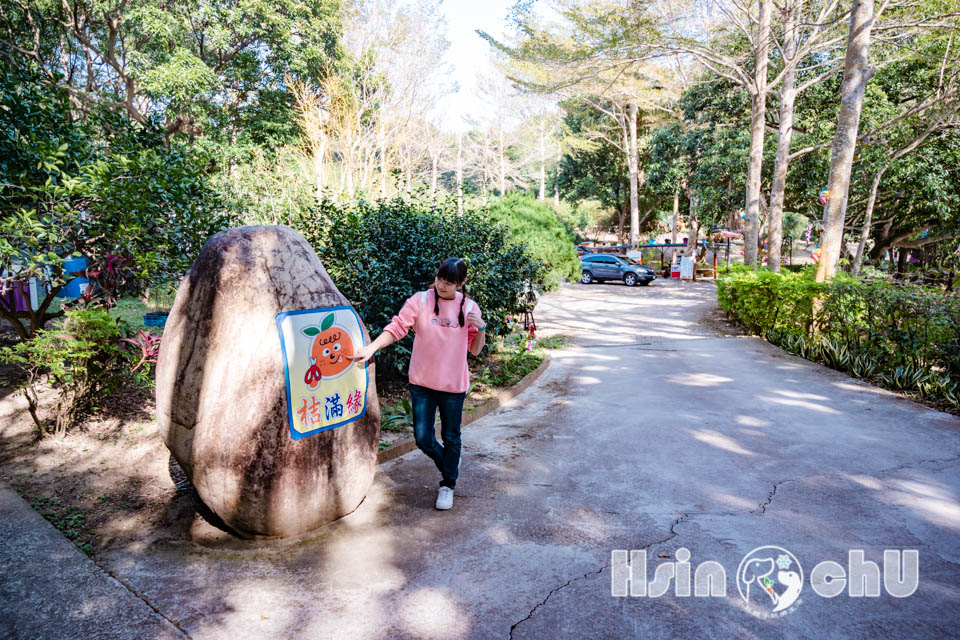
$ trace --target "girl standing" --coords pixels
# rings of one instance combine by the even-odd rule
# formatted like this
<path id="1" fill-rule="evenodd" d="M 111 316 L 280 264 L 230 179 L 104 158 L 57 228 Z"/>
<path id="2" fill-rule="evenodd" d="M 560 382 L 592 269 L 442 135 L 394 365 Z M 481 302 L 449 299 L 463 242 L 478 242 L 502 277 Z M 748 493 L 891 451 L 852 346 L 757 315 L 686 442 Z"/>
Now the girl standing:
<path id="1" fill-rule="evenodd" d="M 460 460 L 462 407 L 469 384 L 467 351 L 477 356 L 485 344 L 485 323 L 475 302 L 467 298 L 465 286 L 467 267 L 461 258 L 451 257 L 442 262 L 436 274 L 433 286 L 408 298 L 401 310 L 370 345 L 358 348 L 352 359 L 357 362 L 365 362 L 379 349 L 401 339 L 413 328 L 415 335 L 409 370 L 409 384 L 416 444 L 436 465 L 442 476 L 435 507 L 439 509 L 451 509 Z M 436 440 L 434 427 L 435 413 L 440 408 L 442 447 Z"/>

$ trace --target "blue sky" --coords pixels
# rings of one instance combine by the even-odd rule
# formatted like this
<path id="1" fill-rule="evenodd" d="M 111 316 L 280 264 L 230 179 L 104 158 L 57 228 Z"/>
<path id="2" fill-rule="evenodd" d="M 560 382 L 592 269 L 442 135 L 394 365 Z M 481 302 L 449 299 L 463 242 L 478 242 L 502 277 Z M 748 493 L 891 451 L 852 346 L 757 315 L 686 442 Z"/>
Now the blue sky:
<path id="1" fill-rule="evenodd" d="M 491 54 L 489 45 L 476 34 L 474 30 L 481 29 L 497 36 L 502 36 L 508 11 L 514 5 L 514 0 L 442 0 L 441 9 L 447 23 L 447 38 L 451 44 L 447 54 L 447 61 L 454 66 L 454 78 L 459 85 L 459 92 L 440 101 L 437 108 L 438 117 L 443 128 L 450 131 L 467 128 L 462 116 L 471 115 L 478 118 L 482 116 L 481 107 L 474 96 L 478 71 L 490 71 Z"/>

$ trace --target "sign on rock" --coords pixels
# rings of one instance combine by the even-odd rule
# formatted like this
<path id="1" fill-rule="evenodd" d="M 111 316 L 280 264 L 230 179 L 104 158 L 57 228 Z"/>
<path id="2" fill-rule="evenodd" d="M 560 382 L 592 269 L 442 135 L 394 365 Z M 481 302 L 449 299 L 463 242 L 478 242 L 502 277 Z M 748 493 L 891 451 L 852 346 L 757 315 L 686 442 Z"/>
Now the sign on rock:
<path id="1" fill-rule="evenodd" d="M 366 413 L 366 396 L 369 383 L 369 375 L 366 368 L 350 359 L 357 347 L 365 344 L 359 317 L 349 305 L 277 313 L 276 318 L 283 353 L 286 388 L 287 412 L 291 436 L 298 439 L 341 426 L 363 417 Z"/>

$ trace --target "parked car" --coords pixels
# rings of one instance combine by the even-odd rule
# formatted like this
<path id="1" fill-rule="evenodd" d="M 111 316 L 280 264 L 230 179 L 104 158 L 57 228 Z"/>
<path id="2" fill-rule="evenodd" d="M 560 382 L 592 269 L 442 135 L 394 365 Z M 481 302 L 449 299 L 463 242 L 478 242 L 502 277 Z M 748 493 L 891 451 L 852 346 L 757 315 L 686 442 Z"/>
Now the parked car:
<path id="1" fill-rule="evenodd" d="M 609 280 L 619 280 L 628 286 L 647 285 L 657 277 L 656 273 L 651 267 L 643 265 L 627 257 L 604 254 L 585 254 L 581 259 L 582 283 L 587 284 Z"/>

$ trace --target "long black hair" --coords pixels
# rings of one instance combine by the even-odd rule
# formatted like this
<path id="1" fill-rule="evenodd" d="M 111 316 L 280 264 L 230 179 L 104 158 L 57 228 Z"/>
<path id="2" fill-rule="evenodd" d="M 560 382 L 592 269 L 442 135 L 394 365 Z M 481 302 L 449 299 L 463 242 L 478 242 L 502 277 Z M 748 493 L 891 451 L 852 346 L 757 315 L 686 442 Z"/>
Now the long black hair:
<path id="1" fill-rule="evenodd" d="M 441 263 L 436 274 L 436 278 L 440 278 L 459 286 L 464 284 L 467 274 L 467 267 L 465 262 L 461 258 L 455 257 L 449 257 Z M 467 298 L 467 290 L 465 286 L 462 286 L 463 295 L 461 301 L 459 312 L 459 326 L 463 327 L 465 322 L 463 309 L 465 301 Z M 439 296 L 435 290 L 434 305 L 434 311 L 435 315 L 439 315 Z"/>

